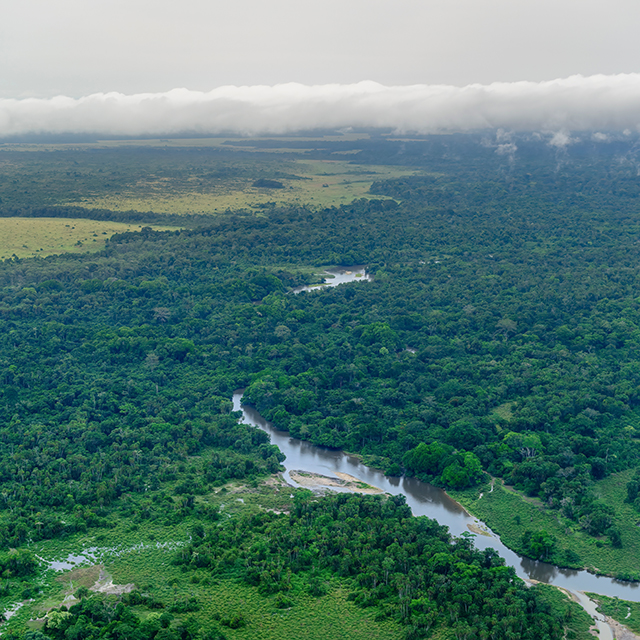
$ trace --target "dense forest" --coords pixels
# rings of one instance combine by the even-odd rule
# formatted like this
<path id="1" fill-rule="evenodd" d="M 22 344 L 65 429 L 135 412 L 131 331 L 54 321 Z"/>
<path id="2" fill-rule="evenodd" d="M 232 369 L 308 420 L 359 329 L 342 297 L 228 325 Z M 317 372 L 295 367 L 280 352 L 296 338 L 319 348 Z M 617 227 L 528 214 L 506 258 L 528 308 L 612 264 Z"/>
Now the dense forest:
<path id="1" fill-rule="evenodd" d="M 402 503 L 341 497 L 299 503 L 289 520 L 273 517 L 221 524 L 218 513 L 199 507 L 196 497 L 232 479 L 257 480 L 280 469 L 281 455 L 262 432 L 239 423 L 230 401 L 233 390 L 246 387 L 245 399 L 278 427 L 316 444 L 358 453 L 390 475 L 409 474 L 454 490 L 473 486 L 491 474 L 568 518 L 586 533 L 613 547 L 624 547 L 613 508 L 599 498 L 593 484 L 611 474 L 639 466 L 640 442 L 636 410 L 640 402 L 640 287 L 637 206 L 640 184 L 632 142 L 583 142 L 559 151 L 542 141 L 522 140 L 505 151 L 474 136 L 436 136 L 427 140 L 362 142 L 355 162 L 409 165 L 421 169 L 415 176 L 374 182 L 370 197 L 340 207 L 276 206 L 200 219 L 184 231 L 127 233 L 113 236 L 104 252 L 0 263 L 0 544 L 6 549 L 110 525 L 110 513 L 167 524 L 192 515 L 206 524 L 180 563 L 204 563 L 213 573 L 236 570 L 242 579 L 263 589 L 287 591 L 281 584 L 288 574 L 309 573 L 311 550 L 326 544 L 320 568 L 352 580 L 355 602 L 398 617 L 414 635 L 443 623 L 477 637 L 562 637 L 562 628 L 496 557 L 475 552 L 466 540 L 453 541 L 435 523 L 410 517 Z M 314 279 L 308 267 L 365 265 L 373 280 L 295 294 L 291 290 Z M 460 600 L 451 590 L 461 580 L 483 585 L 491 600 Z M 547 558 L 544 532 L 531 531 L 524 544 L 533 558 Z M 485 619 L 498 600 L 507 611 L 495 625 Z M 638 505 L 639 479 L 628 485 L 628 500 Z M 37 216 L 48 210 L 23 204 L 20 215 Z M 71 620 L 45 633 L 57 639 Z M 315 149 L 318 158 L 343 149 Z M 395 538 L 398 553 L 387 551 Z"/>

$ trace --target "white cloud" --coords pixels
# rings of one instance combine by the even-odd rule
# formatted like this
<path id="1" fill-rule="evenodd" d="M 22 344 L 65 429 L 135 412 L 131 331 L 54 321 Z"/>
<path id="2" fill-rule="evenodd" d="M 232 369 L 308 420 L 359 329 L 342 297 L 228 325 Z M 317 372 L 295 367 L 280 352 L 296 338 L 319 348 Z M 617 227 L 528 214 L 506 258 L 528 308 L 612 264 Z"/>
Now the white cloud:
<path id="1" fill-rule="evenodd" d="M 552 137 L 549 142 L 549 145 L 562 149 L 566 147 L 573 142 L 573 139 L 568 135 L 566 131 L 561 130 L 554 133 Z M 594 135 L 594 140 L 598 141 L 598 140 Z"/>
<path id="2" fill-rule="evenodd" d="M 255 134 L 266 133 L 284 133 L 315 128 L 344 129 L 350 127 L 390 127 L 397 131 L 422 133 L 484 129 L 557 132 L 550 143 L 562 147 L 570 142 L 569 131 L 619 131 L 640 129 L 640 74 L 577 76 L 539 83 L 529 82 L 474 84 L 463 87 L 440 85 L 385 86 L 372 82 L 343 85 L 332 84 L 311 86 L 293 83 L 270 86 L 227 86 L 204 92 L 175 89 L 166 93 L 126 95 L 118 93 L 98 93 L 77 99 L 61 96 L 49 99 L 0 99 L 0 137 L 34 133 L 82 133 L 112 135 L 168 135 L 186 132 Z M 510 153 L 509 141 L 505 140 L 504 153 Z"/>

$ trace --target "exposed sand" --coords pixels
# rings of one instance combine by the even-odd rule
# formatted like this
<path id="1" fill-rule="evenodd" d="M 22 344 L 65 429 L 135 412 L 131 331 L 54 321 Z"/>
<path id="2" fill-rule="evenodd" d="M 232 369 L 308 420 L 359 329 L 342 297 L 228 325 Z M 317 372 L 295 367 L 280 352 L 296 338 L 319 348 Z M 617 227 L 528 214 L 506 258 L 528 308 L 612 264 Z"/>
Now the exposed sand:
<path id="1" fill-rule="evenodd" d="M 292 470 L 289 474 L 292 480 L 299 485 L 315 491 L 319 491 L 334 488 L 355 493 L 372 494 L 384 494 L 383 490 L 377 487 L 371 486 L 348 474 L 336 472 L 336 477 L 330 477 L 315 473 L 296 470 Z"/>
<path id="2" fill-rule="evenodd" d="M 77 600 L 73 597 L 73 593 L 81 586 L 88 587 L 90 591 L 107 594 L 121 595 L 132 591 L 136 587 L 133 583 L 125 585 L 115 585 L 110 574 L 106 572 L 103 565 L 91 565 L 93 566 L 80 567 L 65 573 L 57 578 L 56 581 L 69 584 L 65 594 L 65 601 Z"/>
<path id="3" fill-rule="evenodd" d="M 469 523 L 468 525 L 467 523 L 467 528 L 473 533 L 480 535 L 486 536 L 487 537 L 491 537 L 491 535 L 488 531 L 477 524 L 473 523 Z"/>
<path id="4" fill-rule="evenodd" d="M 89 590 L 100 593 L 116 595 L 121 595 L 125 593 L 129 593 L 135 589 L 135 584 L 131 583 L 124 585 L 115 585 L 110 575 L 102 568 L 98 579 L 94 585 Z"/>
<path id="5" fill-rule="evenodd" d="M 607 616 L 606 619 L 613 632 L 615 640 L 640 640 L 640 636 L 634 633 L 612 618 Z"/>

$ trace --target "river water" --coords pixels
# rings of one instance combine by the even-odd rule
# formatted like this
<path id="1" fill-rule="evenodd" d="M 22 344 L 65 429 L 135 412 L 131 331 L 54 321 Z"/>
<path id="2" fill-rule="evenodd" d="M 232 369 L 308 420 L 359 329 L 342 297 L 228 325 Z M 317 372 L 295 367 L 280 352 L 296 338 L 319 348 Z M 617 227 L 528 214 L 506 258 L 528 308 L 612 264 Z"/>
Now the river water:
<path id="1" fill-rule="evenodd" d="M 415 516 L 425 515 L 449 527 L 450 532 L 456 536 L 474 530 L 482 529 L 486 535 L 474 535 L 475 546 L 480 549 L 493 548 L 513 567 L 521 578 L 555 585 L 573 593 L 581 604 L 594 619 L 601 640 L 613 638 L 611 630 L 601 615 L 595 612 L 595 605 L 581 592 L 591 592 L 632 601 L 640 602 L 640 584 L 594 575 L 587 572 L 559 568 L 553 565 L 524 558 L 507 548 L 486 525 L 466 512 L 463 507 L 448 496 L 443 490 L 413 478 L 395 478 L 385 476 L 382 472 L 363 465 L 359 460 L 342 452 L 316 446 L 304 441 L 290 437 L 288 432 L 277 430 L 254 409 L 241 404 L 242 390 L 238 390 L 233 397 L 234 411 L 242 410 L 244 423 L 258 427 L 270 434 L 272 444 L 276 444 L 286 456 L 284 478 L 292 485 L 296 484 L 290 477 L 290 471 L 300 470 L 337 478 L 336 472 L 348 474 L 368 484 L 379 488 L 392 495 L 403 494 Z M 356 274 L 364 274 L 358 280 L 369 280 L 362 267 L 351 267 L 348 272 L 343 269 L 327 270 L 337 277 L 327 282 L 329 287 L 356 280 Z M 296 292 L 310 288 L 299 288 Z"/>
<path id="2" fill-rule="evenodd" d="M 620 581 L 586 572 L 559 568 L 553 565 L 524 558 L 515 553 L 502 544 L 499 537 L 488 529 L 482 522 L 470 515 L 441 489 L 413 478 L 386 477 L 381 471 L 369 468 L 356 458 L 339 451 L 316 446 L 304 441 L 290 437 L 288 432 L 277 430 L 252 407 L 241 405 L 242 391 L 237 391 L 233 397 L 234 410 L 243 412 L 243 422 L 257 427 L 270 434 L 272 444 L 276 444 L 285 455 L 285 480 L 295 486 L 289 475 L 290 471 L 301 470 L 337 478 L 336 472 L 348 474 L 366 483 L 379 488 L 392 495 L 403 494 L 415 515 L 424 515 L 435 519 L 441 524 L 448 526 L 452 534 L 458 536 L 471 530 L 469 526 L 485 530 L 487 535 L 475 535 L 475 544 L 478 549 L 493 548 L 515 569 L 520 577 L 555 585 L 573 591 L 588 591 L 640 602 L 640 583 Z"/>
<path id="3" fill-rule="evenodd" d="M 294 288 L 293 293 L 299 293 L 303 291 L 319 291 L 327 287 L 332 287 L 349 282 L 360 281 L 370 281 L 371 277 L 366 272 L 365 266 L 360 265 L 358 266 L 352 266 L 348 268 L 330 268 L 323 271 L 321 275 L 325 277 L 326 282 L 324 284 L 306 285 Z"/>
<path id="4" fill-rule="evenodd" d="M 470 531 L 469 524 L 475 529 L 483 529 L 487 535 L 476 535 L 474 541 L 478 549 L 493 548 L 513 567 L 521 578 L 552 584 L 572 592 L 580 603 L 594 619 L 601 640 L 609 640 L 613 638 L 611 630 L 601 615 L 596 613 L 594 603 L 581 593 L 586 591 L 640 602 L 640 592 L 638 583 L 623 582 L 582 571 L 561 569 L 553 565 L 521 557 L 502 544 L 499 537 L 489 530 L 482 522 L 470 515 L 441 489 L 413 478 L 397 478 L 385 476 L 382 472 L 368 467 L 355 458 L 339 451 L 316 446 L 304 441 L 290 437 L 288 432 L 277 430 L 253 408 L 241 404 L 243 391 L 239 390 L 233 394 L 233 410 L 243 412 L 242 422 L 259 428 L 270 434 L 272 444 L 277 445 L 287 458 L 282 463 L 285 468 L 284 477 L 289 484 L 296 485 L 289 475 L 291 471 L 301 470 L 338 479 L 337 473 L 346 473 L 368 484 L 379 488 L 392 495 L 403 494 L 414 515 L 425 515 L 448 527 L 455 537 Z"/>

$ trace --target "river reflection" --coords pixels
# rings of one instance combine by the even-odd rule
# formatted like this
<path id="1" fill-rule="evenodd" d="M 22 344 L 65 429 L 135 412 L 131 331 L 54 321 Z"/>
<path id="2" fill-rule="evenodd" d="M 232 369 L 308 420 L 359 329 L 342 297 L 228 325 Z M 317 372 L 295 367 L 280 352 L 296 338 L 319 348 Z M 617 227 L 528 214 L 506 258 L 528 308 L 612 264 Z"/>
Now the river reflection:
<path id="1" fill-rule="evenodd" d="M 290 437 L 288 432 L 277 430 L 253 408 L 241 405 L 242 389 L 233 394 L 234 411 L 243 411 L 243 422 L 256 426 L 270 434 L 272 444 L 276 444 L 285 455 L 285 480 L 295 485 L 289 474 L 294 470 L 302 470 L 336 478 L 336 472 L 347 473 L 366 483 L 380 488 L 391 495 L 404 494 L 414 515 L 425 515 L 448 527 L 453 535 L 457 536 L 470 531 L 470 526 L 476 530 L 481 529 L 486 531 L 486 535 L 475 535 L 475 546 L 480 549 L 493 548 L 506 560 L 507 564 L 513 566 L 520 577 L 554 585 L 573 591 L 585 591 L 640 602 L 639 583 L 625 582 L 580 571 L 559 568 L 553 565 L 521 557 L 502 544 L 498 536 L 489 530 L 483 523 L 466 512 L 463 507 L 449 497 L 443 490 L 413 478 L 391 478 L 362 464 L 358 459 L 339 451 L 316 446 L 304 441 Z"/>
<path id="2" fill-rule="evenodd" d="M 370 281 L 371 277 L 366 272 L 366 268 L 363 264 L 344 268 L 337 267 L 324 270 L 321 275 L 325 276 L 326 283 L 319 285 L 307 285 L 294 288 L 292 291 L 297 294 L 303 291 L 312 291 L 321 290 L 327 287 L 333 287 L 338 285 L 356 281 Z"/>

